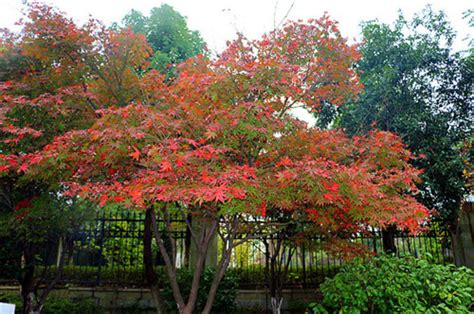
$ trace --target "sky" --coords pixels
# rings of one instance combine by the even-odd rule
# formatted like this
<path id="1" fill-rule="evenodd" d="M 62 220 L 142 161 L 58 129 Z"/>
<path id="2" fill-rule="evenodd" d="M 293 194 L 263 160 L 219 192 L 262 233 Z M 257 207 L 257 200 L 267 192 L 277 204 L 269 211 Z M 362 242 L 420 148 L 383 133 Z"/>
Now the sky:
<path id="1" fill-rule="evenodd" d="M 400 8 L 406 16 L 410 16 L 419 11 L 429 3 L 436 9 L 445 11 L 454 28 L 459 35 L 455 45 L 455 50 L 464 50 L 468 48 L 468 40 L 463 40 L 471 31 L 466 20 L 461 18 L 467 9 L 474 9 L 474 1 L 470 0 L 368 0 L 230 0 L 170 0 L 166 1 L 150 0 L 47 0 L 43 2 L 56 6 L 79 23 L 86 21 L 90 15 L 101 20 L 107 24 L 120 20 L 131 8 L 147 13 L 150 9 L 163 3 L 168 3 L 183 15 L 187 17 L 189 27 L 200 32 L 211 51 L 220 52 L 225 46 L 226 41 L 234 38 L 237 31 L 241 32 L 249 38 L 258 38 L 262 34 L 271 30 L 286 16 L 288 10 L 292 7 L 288 15 L 288 19 L 301 19 L 316 18 L 328 12 L 331 17 L 340 23 L 341 34 L 350 39 L 360 39 L 360 22 L 375 19 L 387 23 L 393 22 L 396 18 Z M 0 0 L 0 28 L 15 28 L 15 23 L 22 15 L 25 0 Z"/>

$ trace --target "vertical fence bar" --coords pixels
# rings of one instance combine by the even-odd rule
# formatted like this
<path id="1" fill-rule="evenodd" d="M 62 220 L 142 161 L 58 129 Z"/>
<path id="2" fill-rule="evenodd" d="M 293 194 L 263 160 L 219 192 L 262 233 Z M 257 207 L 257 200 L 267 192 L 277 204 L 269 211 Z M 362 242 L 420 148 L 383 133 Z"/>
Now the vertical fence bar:
<path id="1" fill-rule="evenodd" d="M 377 253 L 377 236 L 375 230 L 372 230 L 373 240 L 373 247 L 374 253 Z"/>
<path id="2" fill-rule="evenodd" d="M 306 263 L 305 258 L 306 260 L 306 255 L 304 243 L 303 243 L 301 247 L 302 266 L 303 282 L 303 288 L 306 288 L 307 284 L 306 283 Z"/>
<path id="3" fill-rule="evenodd" d="M 101 281 L 101 270 L 103 259 L 103 246 L 104 238 L 105 218 L 105 213 L 104 213 L 101 218 L 101 229 L 99 241 L 99 245 L 100 249 L 99 250 L 98 263 L 97 274 L 96 285 L 100 285 Z"/>

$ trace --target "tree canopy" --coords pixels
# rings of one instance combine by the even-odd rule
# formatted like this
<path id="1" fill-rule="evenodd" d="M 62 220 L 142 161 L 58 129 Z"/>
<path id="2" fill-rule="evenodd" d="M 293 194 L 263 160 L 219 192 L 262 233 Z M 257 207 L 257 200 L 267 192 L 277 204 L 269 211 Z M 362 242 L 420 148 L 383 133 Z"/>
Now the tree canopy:
<path id="1" fill-rule="evenodd" d="M 417 198 L 426 206 L 437 210 L 437 216 L 442 226 L 453 228 L 456 224 L 461 202 L 467 191 L 465 187 L 466 179 L 463 175 L 464 165 L 463 160 L 468 158 L 463 149 L 472 133 L 474 117 L 472 88 L 473 76 L 472 57 L 465 58 L 459 53 L 453 51 L 452 45 L 455 34 L 442 12 L 434 12 L 428 7 L 409 22 L 401 14 L 393 26 L 374 21 L 364 23 L 362 30 L 364 40 L 359 49 L 361 58 L 357 65 L 364 88 L 357 99 L 341 107 L 337 125 L 344 127 L 349 134 L 364 134 L 373 128 L 393 132 L 399 135 L 414 154 L 420 157 L 413 161 L 414 166 L 424 170 Z"/>
<path id="2" fill-rule="evenodd" d="M 214 61 L 199 55 L 178 65 L 176 78 L 168 83 L 164 75 L 152 70 L 140 78 L 144 97 L 122 108 L 112 108 L 99 111 L 100 118 L 89 129 L 72 131 L 58 137 L 37 154 L 34 164 L 25 171 L 28 178 L 57 182 L 67 187 L 66 196 L 77 196 L 95 201 L 101 206 L 114 201 L 132 207 L 156 211 L 166 219 L 170 212 L 184 213 L 208 221 L 201 236 L 189 225 L 192 237 L 199 249 L 197 263 L 190 295 L 185 299 L 176 281 L 175 249 L 167 250 L 159 232 L 154 233 L 164 259 L 176 302 L 181 313 L 190 313 L 193 309 L 204 260 L 211 236 L 217 232 L 217 225 L 223 221 L 228 230 L 222 235 L 225 245 L 204 312 L 210 311 L 217 287 L 228 265 L 232 248 L 239 243 L 235 229 L 244 215 L 265 216 L 268 209 L 291 213 L 294 218 L 310 219 L 321 232 L 348 233 L 395 223 L 416 233 L 428 215 L 428 210 L 412 197 L 419 172 L 408 163 L 412 156 L 397 136 L 386 132 L 374 132 L 362 137 L 349 139 L 340 131 L 323 131 L 311 128 L 288 113 L 293 107 L 303 107 L 311 111 L 318 110 L 322 103 L 342 104 L 357 94 L 361 87 L 352 66 L 359 56 L 355 46 L 348 45 L 331 18 L 324 17 L 306 22 L 290 22 L 259 40 L 250 41 L 240 36 Z"/>
<path id="3" fill-rule="evenodd" d="M 19 53 L 25 62 L 20 71 L 11 71 L 11 79 L 2 83 L 0 122 L 2 139 L 0 161 L 0 177 L 10 190 L 28 201 L 39 195 L 54 195 L 60 199 L 79 200 L 86 199 L 102 206 L 112 202 L 146 212 L 151 218 L 155 239 L 163 259 L 178 310 L 182 313 L 193 313 L 210 239 L 218 233 L 224 243 L 204 312 L 210 313 L 218 286 L 229 263 L 232 249 L 247 239 L 238 232 L 246 217 L 264 218 L 269 210 L 282 212 L 297 220 L 310 220 L 318 231 L 331 235 L 345 235 L 395 223 L 415 233 L 422 228 L 430 212 L 414 198 L 420 172 L 409 162 L 415 159 L 398 136 L 386 131 L 373 131 L 360 136 L 348 137 L 340 130 L 323 130 L 309 127 L 289 113 L 298 106 L 315 113 L 326 104 L 339 106 L 349 102 L 361 92 L 362 86 L 353 65 L 361 58 L 356 45 L 350 45 L 340 33 L 336 22 L 327 16 L 306 21 L 289 22 L 258 40 L 249 40 L 240 35 L 214 60 L 199 54 L 177 65 L 174 79 L 147 65 L 151 50 L 144 36 L 127 29 L 111 29 L 94 20 L 79 27 L 60 12 L 47 6 L 35 4 L 30 7 L 29 16 L 19 37 L 5 35 L 1 52 L 8 57 Z M 178 284 L 176 274 L 176 246 L 171 235 L 173 227 L 169 219 L 171 213 L 206 222 L 199 229 L 186 217 L 187 228 L 197 248 L 197 257 L 189 295 L 184 295 Z M 153 42 L 156 30 L 134 13 L 137 31 L 145 30 L 153 48 L 158 49 L 159 42 Z M 17 217 L 14 208 L 22 200 L 6 195 L 11 204 L 10 217 Z M 156 213 L 165 221 L 165 233 L 157 231 Z M 176 62 L 185 57 L 176 53 Z M 168 237 L 170 245 L 165 245 L 164 237 Z M 21 220 L 28 221 L 28 213 Z"/>
<path id="4" fill-rule="evenodd" d="M 76 202 L 61 197 L 62 186 L 60 182 L 46 184 L 35 178 L 25 178 L 24 173 L 29 166 L 38 162 L 38 153 L 56 137 L 72 130 L 89 128 L 97 118 L 96 110 L 110 106 L 118 106 L 126 104 L 141 93 L 136 70 L 147 67 L 146 60 L 151 51 L 143 36 L 135 34 L 128 30 L 113 31 L 92 19 L 82 26 L 78 26 L 58 10 L 35 2 L 28 7 L 27 15 L 21 23 L 22 31 L 18 34 L 4 32 L 0 39 L 0 69 L 1 75 L 0 92 L 0 157 L 1 161 L 0 190 L 0 219 L 2 227 L 0 233 L 3 243 L 12 242 L 24 259 L 15 258 L 12 262 L 18 270 L 18 279 L 21 285 L 25 311 L 40 311 L 49 292 L 58 280 L 60 269 L 54 279 L 47 283 L 41 295 L 35 296 L 38 286 L 45 284 L 36 275 L 35 267 L 40 262 L 39 255 L 44 252 L 44 245 L 65 237 L 80 223 L 83 213 L 70 207 Z M 64 264 L 63 253 L 60 258 Z"/>
<path id="5" fill-rule="evenodd" d="M 133 32 L 145 35 L 147 40 L 154 52 L 151 61 L 151 66 L 156 69 L 170 73 L 169 66 L 173 64 L 177 64 L 184 61 L 189 58 L 204 53 L 205 44 L 198 31 L 193 31 L 188 28 L 186 18 L 176 11 L 169 4 L 163 4 L 159 7 L 155 7 L 151 9 L 149 16 L 145 16 L 140 12 L 136 10 L 131 10 L 122 20 L 122 24 L 126 27 L 130 27 Z"/>

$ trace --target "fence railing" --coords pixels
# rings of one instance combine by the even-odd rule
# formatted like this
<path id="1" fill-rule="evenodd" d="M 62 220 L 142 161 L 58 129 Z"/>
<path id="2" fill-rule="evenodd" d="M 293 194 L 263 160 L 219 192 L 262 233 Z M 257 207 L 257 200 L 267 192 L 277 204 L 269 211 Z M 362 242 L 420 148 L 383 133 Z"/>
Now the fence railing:
<path id="1" fill-rule="evenodd" d="M 144 213 L 140 211 L 98 212 L 96 217 L 85 223 L 81 229 L 73 238 L 74 246 L 63 272 L 63 282 L 72 284 L 92 286 L 100 285 L 135 286 L 144 286 L 143 253 Z M 315 235 L 298 244 L 292 244 L 294 251 L 288 265 L 287 287 L 316 287 L 327 277 L 335 274 L 345 260 L 329 252 L 326 239 L 322 236 Z M 268 281 L 269 253 L 269 244 L 273 239 L 273 235 L 250 240 L 234 249 L 228 271 L 237 276 L 241 287 L 265 287 Z M 434 231 L 413 236 L 402 232 L 396 233 L 395 240 L 398 254 L 411 254 L 417 257 L 429 258 L 438 263 L 448 263 L 451 258 L 447 234 Z M 177 267 L 184 268 L 190 241 L 187 237 L 185 220 L 176 219 L 171 222 L 175 227 L 173 233 L 177 249 Z M 369 233 L 352 236 L 351 242 L 365 245 L 369 251 L 382 252 L 382 237 L 380 232 L 374 231 Z M 59 241 L 50 247 L 51 251 L 45 254 L 44 262 L 52 271 L 63 246 Z M 153 249 L 155 267 L 159 274 L 163 276 L 163 262 L 155 245 Z M 287 253 L 284 249 L 282 259 Z M 220 242 L 217 246 L 219 251 Z"/>

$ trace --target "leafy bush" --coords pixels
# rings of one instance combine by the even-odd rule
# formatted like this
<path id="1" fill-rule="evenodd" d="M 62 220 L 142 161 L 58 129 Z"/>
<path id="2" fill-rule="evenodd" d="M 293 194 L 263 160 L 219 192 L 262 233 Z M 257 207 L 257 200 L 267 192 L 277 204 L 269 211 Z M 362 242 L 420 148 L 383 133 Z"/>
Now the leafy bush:
<path id="1" fill-rule="evenodd" d="M 90 300 L 84 299 L 79 299 L 71 300 L 64 298 L 52 297 L 47 300 L 43 313 L 46 314 L 92 314 L 96 314 L 105 313 L 105 310 Z"/>
<path id="2" fill-rule="evenodd" d="M 400 313 L 471 313 L 474 300 L 474 272 L 466 268 L 457 268 L 453 265 L 439 265 L 430 263 L 426 260 L 418 259 L 408 256 L 400 257 L 380 256 L 367 261 L 357 260 L 342 267 L 341 271 L 332 279 L 328 279 L 319 287 L 324 297 L 322 303 L 309 305 L 314 313 Z"/>
<path id="3" fill-rule="evenodd" d="M 0 302 L 3 303 L 15 304 L 15 309 L 16 313 L 22 313 L 22 299 L 19 293 L 2 292 L 1 294 L 0 292 Z"/>
<path id="4" fill-rule="evenodd" d="M 234 276 L 232 274 L 226 273 L 219 286 L 214 304 L 212 310 L 213 313 L 232 313 L 236 308 L 235 300 L 237 296 L 238 288 L 238 279 Z M 214 269 L 210 268 L 206 268 L 201 279 L 198 298 L 196 306 L 195 312 L 199 313 L 203 310 L 208 297 L 208 293 L 214 276 Z M 178 273 L 178 283 L 186 296 L 189 294 L 193 273 L 186 269 L 181 269 Z M 176 305 L 173 298 L 170 285 L 165 285 L 164 292 L 163 292 L 167 307 L 168 313 L 176 313 Z"/>
<path id="5" fill-rule="evenodd" d="M 111 286 L 115 285 L 120 286 L 126 285 L 128 287 L 140 287 L 145 286 L 144 272 L 143 267 L 119 267 L 115 268 L 101 267 L 100 274 L 100 284 L 103 285 Z M 80 266 L 68 265 L 64 267 L 61 279 L 61 283 L 71 286 L 90 286 L 91 284 L 96 285 L 99 271 L 97 266 Z M 50 280 L 54 277 L 56 270 L 56 266 L 50 266 L 46 271 L 45 280 Z M 164 278 L 165 275 L 162 267 L 156 267 L 159 278 Z M 37 267 L 37 271 L 40 272 L 44 271 L 44 267 Z"/>
<path id="6" fill-rule="evenodd" d="M 19 246 L 18 241 L 13 233 L 7 235 L 0 232 L 0 278 L 5 281 L 9 280 L 13 280 L 17 278 L 20 270 L 22 251 L 18 249 Z"/>
<path id="7" fill-rule="evenodd" d="M 99 285 L 109 287 L 114 286 L 121 287 L 125 286 L 130 287 L 147 287 L 145 280 L 144 270 L 142 266 L 136 267 L 123 267 L 111 268 L 102 266 L 100 272 L 100 280 Z M 239 288 L 265 289 L 267 283 L 267 279 L 264 266 L 255 266 L 251 268 L 230 268 L 226 270 L 226 276 L 230 278 L 234 278 Z M 71 286 L 88 286 L 97 284 L 98 271 L 98 266 L 83 266 L 65 265 L 63 271 L 61 284 Z M 289 286 L 301 286 L 303 281 L 303 276 L 306 278 L 306 283 L 310 285 L 315 285 L 321 283 L 325 276 L 332 276 L 337 273 L 340 267 L 339 265 L 325 265 L 320 268 L 306 269 L 304 275 L 302 269 L 290 269 L 287 282 Z M 160 282 L 167 281 L 164 266 L 155 266 L 155 270 Z M 56 266 L 49 266 L 44 276 L 46 280 L 50 280 L 54 277 L 56 270 Z M 41 273 L 46 270 L 40 266 L 36 270 Z"/>
<path id="8" fill-rule="evenodd" d="M 71 300 L 67 298 L 53 297 L 49 297 L 47 300 L 42 313 L 47 314 L 98 314 L 105 313 L 105 310 L 96 304 L 92 301 L 88 299 L 77 299 Z M 8 303 L 16 305 L 15 310 L 16 313 L 23 313 L 23 306 L 21 297 L 19 293 L 0 293 L 0 302 Z"/>

